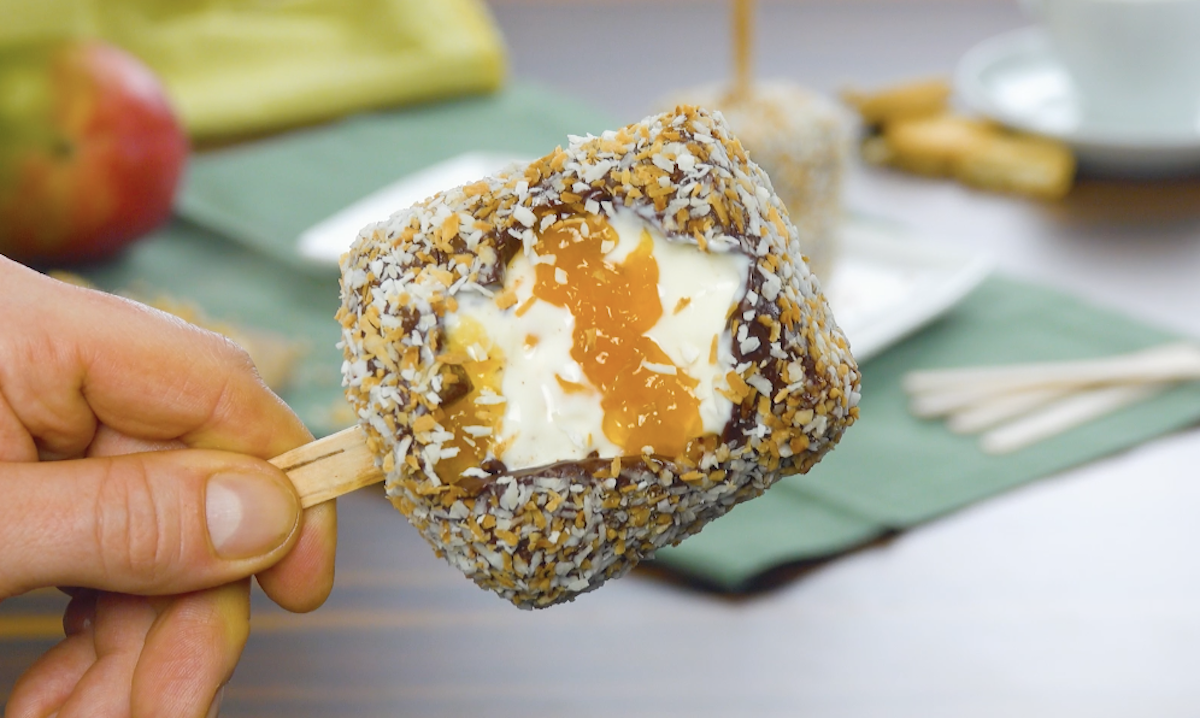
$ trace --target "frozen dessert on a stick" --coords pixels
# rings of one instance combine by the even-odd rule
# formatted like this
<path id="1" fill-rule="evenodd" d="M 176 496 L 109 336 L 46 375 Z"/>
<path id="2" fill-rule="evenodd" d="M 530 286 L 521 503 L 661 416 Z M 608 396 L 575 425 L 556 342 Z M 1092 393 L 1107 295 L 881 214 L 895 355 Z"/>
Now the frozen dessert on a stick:
<path id="1" fill-rule="evenodd" d="M 572 137 L 569 144 L 531 163 L 431 197 L 363 230 L 342 262 L 343 384 L 360 423 L 353 432 L 386 478 L 387 496 L 441 555 L 480 585 L 523 607 L 542 607 L 570 599 L 624 573 L 661 547 L 678 542 L 786 475 L 808 471 L 857 418 L 860 372 L 798 247 L 796 231 L 765 173 L 748 158 L 719 115 L 686 106 L 598 136 Z"/>

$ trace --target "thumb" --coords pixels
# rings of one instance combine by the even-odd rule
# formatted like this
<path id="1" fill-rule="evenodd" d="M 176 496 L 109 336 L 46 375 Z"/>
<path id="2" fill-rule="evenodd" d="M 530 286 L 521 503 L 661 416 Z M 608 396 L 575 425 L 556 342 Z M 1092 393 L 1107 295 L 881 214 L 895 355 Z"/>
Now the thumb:
<path id="1" fill-rule="evenodd" d="M 286 475 L 266 462 L 243 455 L 205 450 L 177 450 L 68 461 L 31 463 L 0 463 L 0 482 L 4 496 L 0 509 L 0 599 L 43 586 L 76 586 L 143 595 L 176 594 L 224 584 L 263 570 L 282 558 L 295 540 L 300 519 L 300 503 Z"/>

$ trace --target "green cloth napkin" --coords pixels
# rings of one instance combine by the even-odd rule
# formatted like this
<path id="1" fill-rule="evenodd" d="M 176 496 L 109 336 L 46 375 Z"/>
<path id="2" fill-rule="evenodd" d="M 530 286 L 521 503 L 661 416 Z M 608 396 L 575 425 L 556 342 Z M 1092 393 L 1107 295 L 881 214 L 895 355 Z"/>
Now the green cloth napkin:
<path id="1" fill-rule="evenodd" d="M 828 557 L 1027 482 L 1131 446 L 1200 419 L 1200 386 L 1189 385 L 1010 456 L 986 456 L 971 439 L 952 434 L 938 423 L 917 420 L 908 415 L 898 381 L 905 372 L 917 368 L 1101 356 L 1133 350 L 1171 339 L 1171 335 L 1048 289 L 995 276 L 940 320 L 864 365 L 862 417 L 831 454 L 807 475 L 784 479 L 761 498 L 741 506 L 678 547 L 661 551 L 657 564 L 726 590 L 743 590 L 774 567 Z M 178 219 L 119 260 L 88 275 L 107 289 L 163 290 L 198 303 L 215 316 L 283 333 L 303 341 L 309 347 L 294 385 L 282 394 L 318 435 L 340 428 L 340 390 L 336 270 L 302 266 L 291 251 L 298 232 L 345 205 L 410 171 L 469 149 L 540 154 L 563 142 L 567 133 L 598 132 L 616 123 L 585 106 L 532 87 L 517 86 L 499 95 L 358 118 L 200 157 L 193 162 Z"/>
<path id="2" fill-rule="evenodd" d="M 979 450 L 976 438 L 954 434 L 941 423 L 911 417 L 900 382 L 904 374 L 915 369 L 1099 357 L 1140 349 L 1179 338 L 1049 289 L 994 276 L 939 321 L 863 365 L 861 419 L 847 431 L 839 445 L 806 475 L 786 478 L 760 499 L 740 506 L 681 545 L 659 553 L 658 562 L 725 590 L 745 590 L 767 569 L 824 558 L 953 511 L 975 501 L 1129 447 L 1200 420 L 1200 384 L 1192 383 L 1013 454 L 992 457 Z"/>

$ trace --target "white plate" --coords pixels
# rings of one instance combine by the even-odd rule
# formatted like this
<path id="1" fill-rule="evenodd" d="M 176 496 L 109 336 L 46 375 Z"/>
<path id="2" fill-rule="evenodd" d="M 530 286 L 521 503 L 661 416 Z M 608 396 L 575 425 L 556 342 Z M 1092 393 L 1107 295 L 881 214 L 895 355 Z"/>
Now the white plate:
<path id="1" fill-rule="evenodd" d="M 1047 38 L 1039 28 L 1026 28 L 992 38 L 971 49 L 960 61 L 956 74 L 957 89 L 964 102 L 973 110 L 1012 127 L 1062 140 L 1071 147 L 1083 168 L 1101 173 L 1134 176 L 1168 176 L 1200 171 L 1200 126 L 1195 122 L 1175 128 L 1158 129 L 1105 124 L 1088 117 L 1082 109 L 1070 78 L 1053 55 Z"/>
<path id="2" fill-rule="evenodd" d="M 992 262 L 981 255 L 920 240 L 890 222 L 858 216 L 846 220 L 842 228 L 841 249 L 831 277 L 825 284 L 825 293 L 838 323 L 850 341 L 852 353 L 861 363 L 902 339 L 947 311 L 960 301 L 991 272 Z"/>
<path id="3" fill-rule="evenodd" d="M 307 260 L 319 264 L 337 264 L 341 255 L 347 251 L 361 229 L 371 223 L 385 220 L 396 211 L 406 208 L 431 196 L 444 189 L 473 182 L 495 173 L 522 158 L 513 155 L 484 152 L 471 152 L 461 154 L 408 175 L 349 206 L 301 233 L 298 239 L 298 253 Z"/>

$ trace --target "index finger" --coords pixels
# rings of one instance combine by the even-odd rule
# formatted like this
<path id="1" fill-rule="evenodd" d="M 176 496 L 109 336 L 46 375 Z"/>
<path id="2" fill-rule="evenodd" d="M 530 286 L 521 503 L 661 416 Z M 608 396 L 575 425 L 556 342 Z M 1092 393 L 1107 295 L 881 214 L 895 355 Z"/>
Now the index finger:
<path id="1" fill-rule="evenodd" d="M 100 423 L 129 436 L 158 441 L 179 440 L 192 447 L 223 449 L 269 459 L 311 439 L 311 435 L 291 410 L 263 383 L 245 351 L 224 337 L 138 303 L 53 280 L 0 258 L 6 292 L 0 293 L 0 321 L 7 326 L 2 334 L 14 339 L 0 342 L 0 389 L 30 433 L 44 443 L 82 451 Z"/>

